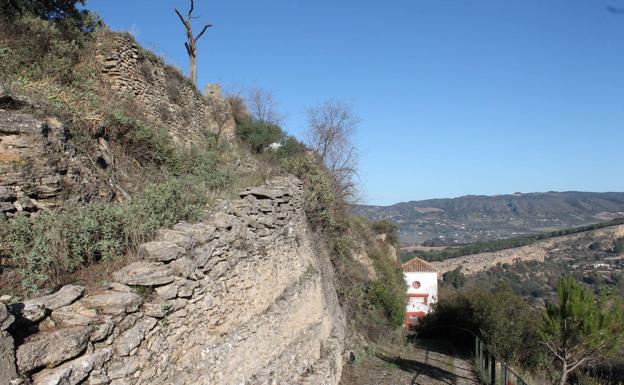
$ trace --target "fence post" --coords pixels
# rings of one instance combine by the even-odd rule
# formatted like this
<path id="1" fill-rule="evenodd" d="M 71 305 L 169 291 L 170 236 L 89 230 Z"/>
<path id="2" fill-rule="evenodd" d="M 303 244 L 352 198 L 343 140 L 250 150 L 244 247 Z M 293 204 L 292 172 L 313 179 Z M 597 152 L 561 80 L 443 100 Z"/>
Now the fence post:
<path id="1" fill-rule="evenodd" d="M 478 372 L 480 365 L 479 342 L 478 337 L 475 336 L 475 366 Z"/>
<path id="2" fill-rule="evenodd" d="M 485 363 L 483 357 L 483 345 L 482 341 L 479 340 L 479 363 L 480 371 L 483 372 Z"/>
<path id="3" fill-rule="evenodd" d="M 477 336 L 475 339 L 475 354 L 476 360 L 475 365 L 475 369 L 478 373 L 480 378 L 484 381 L 485 385 L 530 385 L 504 362 L 497 360 L 496 356 L 495 356 L 482 341 Z"/>
<path id="4" fill-rule="evenodd" d="M 501 374 L 500 372 L 501 378 L 501 385 L 506 385 L 506 379 L 507 369 L 506 365 L 502 362 L 501 363 Z"/>

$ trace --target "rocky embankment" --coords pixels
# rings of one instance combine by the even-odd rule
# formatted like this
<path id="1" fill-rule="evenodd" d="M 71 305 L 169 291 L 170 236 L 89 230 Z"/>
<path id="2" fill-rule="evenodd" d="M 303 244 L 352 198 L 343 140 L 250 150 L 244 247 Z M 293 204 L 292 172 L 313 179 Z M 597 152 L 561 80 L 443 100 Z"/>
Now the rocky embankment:
<path id="1" fill-rule="evenodd" d="M 467 275 L 471 275 L 488 269 L 499 264 L 511 264 L 522 261 L 543 261 L 551 251 L 555 251 L 559 248 L 561 244 L 586 238 L 590 240 L 606 238 L 618 238 L 624 236 L 624 225 L 619 225 L 601 229 L 543 240 L 530 245 L 495 252 L 491 252 L 476 254 L 453 258 L 438 262 L 430 262 L 438 270 L 440 274 L 460 268 L 463 273 Z"/>
<path id="2" fill-rule="evenodd" d="M 114 196 L 112 190 L 105 182 L 99 181 L 92 175 L 92 171 L 77 158 L 75 149 L 69 138 L 69 132 L 63 124 L 55 118 L 40 119 L 22 110 L 32 105 L 28 99 L 10 95 L 0 86 L 0 216 L 12 217 L 20 213 L 29 214 L 58 207 L 71 193 L 84 197 L 97 190 L 107 198 Z"/>
<path id="3" fill-rule="evenodd" d="M 116 272 L 106 290 L 90 292 L 79 286 L 69 285 L 50 295 L 8 305 L 0 304 L 0 384 L 32 383 L 37 385 L 100 384 L 335 384 L 339 383 L 343 360 L 345 321 L 336 296 L 330 263 L 309 229 L 301 206 L 302 192 L 301 183 L 294 177 L 277 177 L 260 187 L 241 192 L 239 200 L 224 202 L 203 222 L 195 224 L 179 223 L 171 229 L 161 230 L 157 240 L 142 245 L 139 250 L 139 259 Z"/>

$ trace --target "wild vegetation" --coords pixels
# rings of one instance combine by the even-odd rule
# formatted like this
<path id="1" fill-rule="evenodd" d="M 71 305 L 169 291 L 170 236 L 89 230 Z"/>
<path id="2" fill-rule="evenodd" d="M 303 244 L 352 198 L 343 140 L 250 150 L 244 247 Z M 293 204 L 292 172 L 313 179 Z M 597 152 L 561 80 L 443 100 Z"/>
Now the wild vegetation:
<path id="1" fill-rule="evenodd" d="M 389 245 L 398 246 L 397 226 L 385 221 L 369 223 L 363 218 L 350 215 L 348 201 L 355 194 L 353 180 L 355 169 L 348 172 L 343 168 L 332 169 L 327 167 L 328 159 L 283 132 L 276 121 L 271 97 L 259 98 L 256 90 L 251 104 L 256 107 L 238 126 L 237 133 L 243 142 L 248 144 L 253 152 L 264 152 L 264 158 L 304 181 L 305 207 L 310 223 L 332 247 L 332 262 L 336 270 L 339 298 L 347 314 L 352 314 L 351 325 L 373 340 L 379 340 L 397 332 L 403 321 L 405 287 L 402 272 L 397 264 L 393 262 Z M 372 260 L 378 279 L 370 280 L 360 263 L 353 260 L 352 253 L 363 244 L 366 255 Z M 345 137 L 340 142 L 325 138 L 328 153 L 334 153 L 352 138 L 345 132 Z M 322 110 L 317 110 L 317 118 L 325 119 L 327 131 L 316 135 L 329 136 L 347 126 L 334 127 L 330 117 L 321 118 Z M 387 234 L 386 243 L 380 245 L 375 239 L 375 234 Z M 274 143 L 280 145 L 272 151 L 269 146 Z M 330 115 L 335 111 L 323 110 Z"/>
<path id="2" fill-rule="evenodd" d="M 548 305 L 539 330 L 539 334 L 542 341 L 556 361 L 560 369 L 560 385 L 565 385 L 570 374 L 584 367 L 592 366 L 620 353 L 624 347 L 624 308 L 621 298 L 608 291 L 603 291 L 598 298 L 590 291 L 570 276 L 559 281 L 558 288 L 558 303 Z"/>
<path id="3" fill-rule="evenodd" d="M 342 303 L 350 314 L 358 314 L 353 324 L 372 338 L 382 338 L 402 324 L 403 317 L 404 285 L 401 272 L 390 256 L 391 248 L 374 240 L 376 233 L 388 233 L 388 243 L 397 245 L 396 228 L 385 222 L 371 225 L 350 215 L 348 202 L 355 194 L 355 149 L 351 144 L 356 119 L 349 106 L 336 102 L 326 103 L 314 109 L 309 122 L 322 122 L 329 131 L 317 130 L 314 138 L 325 141 L 325 156 L 282 131 L 273 95 L 261 90 L 252 90 L 246 100 L 235 95 L 228 98 L 228 111 L 236 120 L 236 141 L 221 141 L 219 133 L 208 133 L 190 147 L 179 145 L 170 138 L 166 124 L 171 118 L 169 111 L 161 107 L 161 121 L 151 121 L 130 98 L 114 97 L 99 77 L 94 57 L 96 39 L 105 45 L 114 35 L 92 14 L 78 10 L 79 1 L 59 2 L 16 1 L 10 17 L 0 17 L 0 70 L 4 87 L 8 92 L 29 98 L 29 112 L 41 117 L 56 116 L 66 124 L 77 152 L 87 158 L 97 139 L 104 138 L 112 147 L 117 161 L 97 173 L 123 185 L 129 193 L 111 200 L 88 199 L 67 203 L 59 209 L 0 221 L 2 274 L 18 274 L 10 281 L 19 282 L 25 291 L 53 288 L 72 281 L 75 273 L 89 266 L 108 263 L 132 254 L 140 243 L 150 239 L 157 229 L 182 221 L 200 220 L 215 197 L 226 197 L 247 183 L 259 183 L 263 177 L 276 173 L 290 172 L 299 177 L 305 184 L 305 207 L 311 226 L 330 246 Z M 166 90 L 172 102 L 180 103 L 180 86 L 189 82 L 174 68 L 166 67 Z M 377 277 L 374 281 L 359 274 L 362 267 L 352 259 L 352 249 L 362 245 L 373 262 Z M 255 176 L 240 173 L 234 164 L 248 153 L 262 166 Z M 152 75 L 149 63 L 163 60 L 141 49 L 143 60 L 141 70 L 148 81 Z M 340 160 L 338 154 L 347 145 L 350 157 Z M 344 123 L 335 120 L 341 113 L 352 117 Z M 342 135 L 338 141 L 328 137 L 329 133 Z"/>
<path id="4" fill-rule="evenodd" d="M 607 290 L 597 295 L 573 278 L 565 277 L 558 280 L 558 296 L 544 309 L 532 307 L 508 286 L 500 284 L 490 289 L 479 287 L 466 288 L 444 292 L 433 313 L 426 317 L 421 329 L 421 336 L 440 336 L 449 337 L 469 348 L 474 342 L 472 336 L 480 336 L 498 358 L 514 367 L 526 377 L 537 378 L 550 382 L 567 383 L 572 373 L 575 383 L 583 383 L 600 376 L 602 383 L 617 383 L 617 378 L 595 370 L 600 365 L 616 364 L 608 359 L 621 353 L 624 334 L 622 327 L 622 303 L 620 298 Z"/>
<path id="5" fill-rule="evenodd" d="M 108 86 L 102 84 L 94 58 L 96 37 L 105 42 L 112 35 L 93 14 L 74 9 L 77 2 L 40 2 L 18 1 L 0 20 L 0 71 L 3 75 L 2 83 L 7 92 L 29 98 L 30 112 L 41 117 L 57 116 L 65 123 L 71 135 L 70 139 L 79 156 L 88 157 L 99 137 L 109 141 L 116 158 L 115 164 L 108 164 L 105 170 L 96 170 L 102 177 L 124 186 L 130 195 L 117 198 L 123 202 L 100 201 L 94 193 L 91 199 L 70 203 L 58 210 L 0 223 L 2 270 L 19 271 L 19 282 L 30 291 L 46 286 L 55 287 L 71 279 L 70 275 L 78 269 L 93 262 L 108 261 L 132 252 L 139 243 L 151 237 L 156 229 L 184 220 L 198 220 L 208 204 L 215 198 L 237 188 L 236 170 L 229 166 L 229 158 L 236 151 L 232 144 L 218 143 L 214 135 L 206 131 L 204 140 L 194 143 L 192 147 L 183 147 L 173 142 L 164 123 L 150 120 L 130 98 L 111 97 Z M 181 85 L 181 75 L 177 74 L 167 88 L 175 92 Z"/>

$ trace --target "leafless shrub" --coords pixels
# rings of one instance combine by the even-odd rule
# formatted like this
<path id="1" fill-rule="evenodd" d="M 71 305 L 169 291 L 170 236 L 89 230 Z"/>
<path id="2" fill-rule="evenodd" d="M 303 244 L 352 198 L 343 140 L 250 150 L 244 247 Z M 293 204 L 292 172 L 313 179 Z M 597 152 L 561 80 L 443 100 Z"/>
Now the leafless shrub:
<path id="1" fill-rule="evenodd" d="M 157 111 L 159 116 L 163 122 L 168 122 L 172 120 L 172 115 L 170 110 L 168 106 L 164 103 L 160 103 L 157 107 Z"/>
<path id="2" fill-rule="evenodd" d="M 153 74 L 153 67 L 149 60 L 148 60 L 144 58 L 139 65 L 139 67 L 140 71 L 143 76 L 149 83 L 153 83 L 154 79 Z"/>
<path id="3" fill-rule="evenodd" d="M 238 94 L 230 95 L 226 96 L 225 100 L 229 105 L 230 111 L 236 123 L 240 123 L 249 118 L 250 115 L 248 111 L 243 98 Z"/>
<path id="4" fill-rule="evenodd" d="M 359 120 L 349 104 L 337 101 L 327 101 L 320 105 L 308 109 L 308 119 L 309 129 L 307 137 L 307 145 L 317 153 L 335 181 L 339 193 L 347 200 L 354 200 L 357 192 L 356 186 L 358 159 L 357 149 L 353 143 L 353 139 Z"/>
<path id="5" fill-rule="evenodd" d="M 274 97 L 272 92 L 258 88 L 252 88 L 248 93 L 246 100 L 249 111 L 253 118 L 263 123 L 267 123 L 279 125 L 284 118 L 277 110 L 278 104 Z"/>
<path id="6" fill-rule="evenodd" d="M 232 110 L 231 105 L 228 100 L 213 98 L 211 100 L 213 118 L 216 124 L 216 143 L 218 144 L 222 135 L 224 131 L 232 121 L 233 114 Z"/>
<path id="7" fill-rule="evenodd" d="M 183 85 L 181 78 L 174 70 L 165 70 L 165 89 L 171 101 L 178 104 L 181 102 L 181 88 Z"/>

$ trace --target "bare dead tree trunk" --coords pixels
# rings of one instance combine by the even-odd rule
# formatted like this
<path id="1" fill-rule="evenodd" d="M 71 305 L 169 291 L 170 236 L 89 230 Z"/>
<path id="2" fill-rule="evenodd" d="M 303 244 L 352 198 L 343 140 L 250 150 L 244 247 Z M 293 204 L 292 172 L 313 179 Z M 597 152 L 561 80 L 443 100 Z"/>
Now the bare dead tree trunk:
<path id="1" fill-rule="evenodd" d="M 194 8 L 194 0 L 191 0 L 190 10 L 184 18 L 177 8 L 174 9 L 185 28 L 187 37 L 187 42 L 185 42 L 185 46 L 189 59 L 189 75 L 193 83 L 196 84 L 197 72 L 197 58 L 196 43 L 211 25 L 212 24 L 206 24 L 198 35 L 194 35 L 191 26 L 191 20 L 197 18 L 192 15 Z"/>

